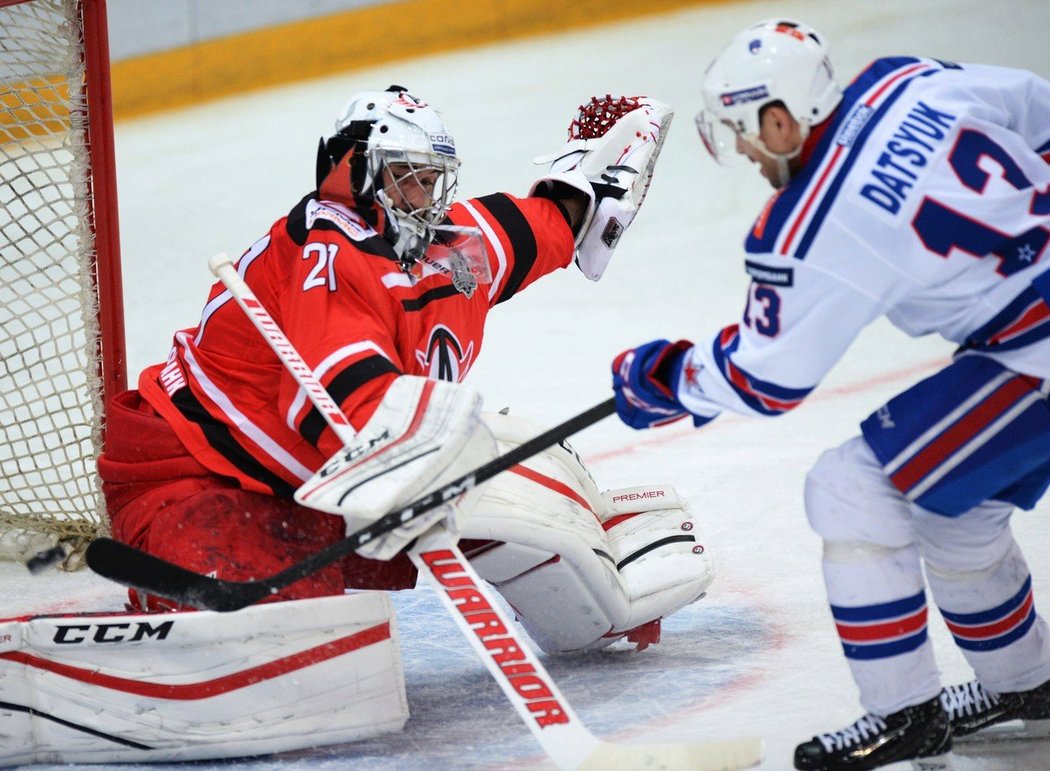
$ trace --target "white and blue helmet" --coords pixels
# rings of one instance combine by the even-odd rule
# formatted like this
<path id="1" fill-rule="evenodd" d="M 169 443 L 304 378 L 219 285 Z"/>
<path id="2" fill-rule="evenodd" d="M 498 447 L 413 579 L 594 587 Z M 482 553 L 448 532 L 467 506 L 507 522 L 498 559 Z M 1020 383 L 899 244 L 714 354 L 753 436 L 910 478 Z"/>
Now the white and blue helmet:
<path id="1" fill-rule="evenodd" d="M 392 86 L 384 91 L 363 91 L 353 96 L 340 113 L 331 136 L 323 140 L 318 169 L 318 183 L 349 153 L 350 190 L 358 204 L 378 203 L 386 212 L 396 236 L 395 251 L 403 258 L 407 250 L 420 255 L 432 238 L 431 229 L 444 219 L 453 200 L 458 178 L 459 161 L 454 140 L 435 109 L 400 86 Z M 408 173 L 400 174 L 394 183 L 398 185 L 420 184 L 416 175 L 423 170 L 437 170 L 438 175 L 427 205 L 408 211 L 392 205 L 383 172 L 392 164 L 408 168 Z"/>
<path id="2" fill-rule="evenodd" d="M 824 38 L 813 28 L 801 22 L 783 19 L 770 19 L 745 28 L 714 59 L 705 72 L 702 85 L 703 109 L 695 119 L 706 148 L 718 162 L 724 162 L 736 156 L 735 141 L 739 138 L 759 146 L 760 116 L 762 107 L 779 101 L 802 126 L 803 135 L 808 134 L 809 128 L 825 120 L 841 101 L 842 91 L 835 79 Z"/>

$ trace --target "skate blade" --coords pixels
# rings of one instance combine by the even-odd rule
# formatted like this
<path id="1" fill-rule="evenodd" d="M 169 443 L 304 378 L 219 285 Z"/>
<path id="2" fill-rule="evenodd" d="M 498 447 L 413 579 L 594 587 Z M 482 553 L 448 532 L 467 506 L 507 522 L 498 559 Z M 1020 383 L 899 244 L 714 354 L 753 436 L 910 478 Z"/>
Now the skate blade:
<path id="1" fill-rule="evenodd" d="M 955 744 L 960 745 L 983 744 L 1032 740 L 1044 740 L 1050 737 L 1050 719 L 1046 720 L 1014 720 L 994 725 L 970 735 L 955 738 Z"/>
<path id="2" fill-rule="evenodd" d="M 913 771 L 950 771 L 954 768 L 951 760 L 952 756 L 950 752 L 941 755 L 912 759 L 910 762 Z"/>

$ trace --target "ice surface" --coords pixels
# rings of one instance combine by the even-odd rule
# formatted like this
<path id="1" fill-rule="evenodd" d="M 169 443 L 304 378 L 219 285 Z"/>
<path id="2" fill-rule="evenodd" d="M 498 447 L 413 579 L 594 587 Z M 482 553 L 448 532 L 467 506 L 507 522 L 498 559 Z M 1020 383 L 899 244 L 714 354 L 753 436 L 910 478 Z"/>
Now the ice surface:
<path id="1" fill-rule="evenodd" d="M 594 93 L 648 93 L 678 109 L 646 204 L 601 282 L 593 285 L 573 270 L 550 278 L 494 311 L 480 359 L 470 377 L 491 410 L 506 407 L 547 427 L 608 397 L 608 362 L 623 348 L 656 337 L 699 337 L 739 317 L 747 280 L 741 265 L 742 238 L 770 190 L 756 172 L 721 170 L 705 155 L 693 128 L 700 74 L 721 45 L 743 25 L 782 13 L 810 22 L 828 37 L 840 79 L 846 82 L 873 57 L 908 53 L 1026 67 L 1050 77 L 1050 4 L 1042 0 L 990 3 L 979 0 L 883 0 L 879 3 L 799 1 L 715 5 L 639 21 L 405 62 L 237 98 L 119 125 L 116 134 L 130 370 L 164 359 L 174 329 L 195 325 L 211 279 L 205 263 L 217 251 L 240 252 L 313 186 L 314 148 L 351 92 L 401 83 L 441 108 L 462 155 L 461 195 L 526 191 L 536 171 L 530 160 L 559 146 L 573 108 Z M 666 622 L 662 642 L 637 656 L 625 646 L 579 659 L 544 659 L 576 711 L 595 733 L 612 741 L 672 741 L 757 734 L 766 739 L 765 770 L 789 769 L 793 747 L 814 733 L 843 727 L 861 714 L 824 599 L 818 541 L 805 524 L 801 493 L 804 474 L 821 452 L 856 433 L 859 421 L 897 391 L 943 364 L 952 347 L 936 339 L 911 340 L 879 322 L 867 331 L 801 408 L 772 422 L 724 416 L 699 432 L 680 424 L 657 431 L 634 433 L 611 417 L 574 440 L 603 488 L 660 482 L 673 483 L 698 515 L 719 574 L 707 598 Z M 260 760 L 193 764 L 194 769 L 268 770 L 465 768 L 512 769 L 549 767 L 528 732 L 427 590 L 396 597 L 412 716 L 403 735 Z M 32 578 L 8 564 L 0 568 L 0 614 L 119 609 L 123 592 L 86 573 Z M 1046 503 L 1015 518 L 1014 530 L 1033 567 L 1037 602 L 1044 607 L 1050 594 L 1050 531 Z M 1048 770 L 1050 761 L 1031 748 L 994 757 L 959 756 L 957 771 Z M 969 671 L 931 607 L 931 629 L 946 681 L 969 679 Z"/>

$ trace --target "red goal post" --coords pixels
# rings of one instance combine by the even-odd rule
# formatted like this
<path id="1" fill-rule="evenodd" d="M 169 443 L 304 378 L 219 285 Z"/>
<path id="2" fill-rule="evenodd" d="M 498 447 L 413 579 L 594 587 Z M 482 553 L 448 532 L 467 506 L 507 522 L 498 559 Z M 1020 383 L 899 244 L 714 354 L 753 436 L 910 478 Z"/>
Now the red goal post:
<path id="1" fill-rule="evenodd" d="M 0 0 L 0 347 L 0 559 L 23 559 L 61 540 L 71 548 L 67 566 L 75 567 L 81 547 L 108 528 L 94 464 L 101 446 L 105 400 L 127 386 L 106 8 L 105 0 Z"/>

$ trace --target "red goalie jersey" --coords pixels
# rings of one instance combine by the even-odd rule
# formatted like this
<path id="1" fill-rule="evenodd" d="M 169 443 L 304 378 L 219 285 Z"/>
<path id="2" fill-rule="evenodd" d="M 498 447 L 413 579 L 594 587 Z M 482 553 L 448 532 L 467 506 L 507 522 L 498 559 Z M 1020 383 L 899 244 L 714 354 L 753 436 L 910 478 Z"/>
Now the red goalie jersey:
<path id="1" fill-rule="evenodd" d="M 479 229 L 483 235 L 493 282 L 465 292 L 456 287 L 449 269 L 425 258 L 406 273 L 391 247 L 354 209 L 309 195 L 240 258 L 237 269 L 357 429 L 365 425 L 392 379 L 403 373 L 461 381 L 479 354 L 487 312 L 543 275 L 570 264 L 574 250 L 572 234 L 557 204 L 545 199 L 496 194 L 455 204 L 450 213 L 452 224 Z M 286 498 L 342 445 L 222 284 L 214 285 L 198 327 L 177 332 L 168 361 L 144 370 L 137 385 L 142 395 L 165 420 L 195 459 L 212 472 L 236 479 L 243 488 Z"/>

